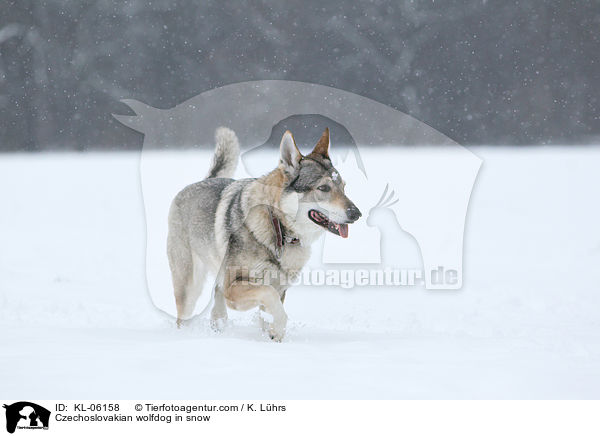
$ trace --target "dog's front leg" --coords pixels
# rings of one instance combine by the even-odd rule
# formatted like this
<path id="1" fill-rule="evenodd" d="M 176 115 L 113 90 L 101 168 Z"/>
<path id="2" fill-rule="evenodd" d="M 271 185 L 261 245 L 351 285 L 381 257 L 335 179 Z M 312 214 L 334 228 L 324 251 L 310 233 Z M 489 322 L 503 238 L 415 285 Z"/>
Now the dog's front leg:
<path id="1" fill-rule="evenodd" d="M 261 329 L 266 332 L 268 330 L 269 324 L 262 316 L 259 316 L 259 321 Z M 282 304 L 285 302 L 286 290 L 283 290 L 280 295 L 280 299 Z M 262 312 L 266 312 L 265 306 L 261 305 L 260 304 L 259 310 Z"/>
<path id="2" fill-rule="evenodd" d="M 228 306 L 236 310 L 245 311 L 260 306 L 264 307 L 265 311 L 273 316 L 273 321 L 270 326 L 269 330 L 269 334 L 272 339 L 279 342 L 284 338 L 287 321 L 287 315 L 284 310 L 279 294 L 272 286 L 243 283 L 236 281 L 231 284 L 225 291 L 225 296 Z"/>

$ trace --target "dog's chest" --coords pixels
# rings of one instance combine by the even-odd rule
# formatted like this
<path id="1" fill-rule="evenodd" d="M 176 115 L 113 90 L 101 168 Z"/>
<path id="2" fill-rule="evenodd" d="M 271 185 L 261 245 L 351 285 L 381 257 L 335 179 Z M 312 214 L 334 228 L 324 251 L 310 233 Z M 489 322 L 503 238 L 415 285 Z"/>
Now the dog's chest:
<path id="1" fill-rule="evenodd" d="M 298 273 L 304 266 L 307 262 L 310 256 L 310 248 L 299 244 L 298 245 L 286 244 L 283 248 L 281 257 L 279 263 L 280 270 L 287 274 L 291 274 Z"/>

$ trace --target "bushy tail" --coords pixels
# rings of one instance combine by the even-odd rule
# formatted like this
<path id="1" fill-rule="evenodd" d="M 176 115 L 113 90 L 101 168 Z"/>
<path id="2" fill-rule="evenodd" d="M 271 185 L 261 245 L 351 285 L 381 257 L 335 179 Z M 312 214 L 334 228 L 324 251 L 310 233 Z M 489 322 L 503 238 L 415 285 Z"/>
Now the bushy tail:
<path id="1" fill-rule="evenodd" d="M 238 139 L 234 131 L 225 127 L 219 127 L 215 133 L 215 138 L 216 144 L 215 151 L 211 165 L 208 173 L 207 178 L 229 178 L 233 176 L 239 159 L 239 144 Z"/>

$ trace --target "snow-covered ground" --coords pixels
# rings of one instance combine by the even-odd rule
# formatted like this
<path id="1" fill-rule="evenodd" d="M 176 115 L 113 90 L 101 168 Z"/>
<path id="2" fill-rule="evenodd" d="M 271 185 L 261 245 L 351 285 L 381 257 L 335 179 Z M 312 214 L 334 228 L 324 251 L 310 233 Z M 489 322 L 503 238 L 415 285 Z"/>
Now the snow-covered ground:
<path id="1" fill-rule="evenodd" d="M 213 334 L 202 319 L 187 329 L 176 330 L 173 321 L 155 309 L 146 289 L 144 208 L 140 184 L 139 153 L 0 155 L 0 390 L 3 397 L 32 399 L 235 398 L 600 398 L 600 194 L 600 148 L 564 148 L 477 148 L 473 151 L 484 160 L 470 203 L 464 249 L 464 287 L 459 291 L 365 288 L 351 290 L 297 287 L 289 291 L 285 306 L 291 322 L 284 343 L 272 343 L 261 335 L 254 313 L 235 314 L 224 334 Z"/>

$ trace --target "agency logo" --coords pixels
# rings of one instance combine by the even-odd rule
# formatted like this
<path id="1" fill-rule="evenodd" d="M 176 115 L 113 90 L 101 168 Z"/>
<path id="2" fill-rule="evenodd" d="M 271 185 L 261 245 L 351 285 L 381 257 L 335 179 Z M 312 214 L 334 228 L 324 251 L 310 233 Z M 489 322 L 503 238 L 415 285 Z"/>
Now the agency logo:
<path id="1" fill-rule="evenodd" d="M 419 271 L 419 280 L 426 289 L 460 289 L 463 282 L 463 240 L 470 197 L 482 162 L 479 157 L 433 128 L 406 114 L 370 99 L 345 91 L 321 85 L 300 82 L 268 80 L 232 84 L 202 93 L 170 109 L 157 109 L 134 100 L 124 100 L 135 114 L 113 116 L 122 123 L 145 134 L 140 169 L 147 231 L 146 266 L 148 288 L 153 301 L 159 307 L 172 310 L 172 295 L 164 291 L 171 288 L 171 276 L 164 248 L 167 237 L 167 215 L 173 197 L 185 186 L 200 180 L 208 163 L 207 155 L 193 152 L 202 148 L 212 156 L 215 129 L 225 125 L 236 132 L 242 146 L 241 164 L 236 178 L 258 177 L 272 170 L 277 158 L 277 148 L 287 122 L 297 117 L 321 117 L 326 123 L 315 127 L 311 137 L 301 140 L 297 129 L 291 128 L 302 151 L 315 142 L 326 126 L 332 131 L 332 162 L 346 180 L 348 195 L 365 216 L 352 225 L 349 238 L 342 238 L 330 232 L 326 233 L 321 246 L 314 245 L 313 258 L 321 263 L 307 265 L 307 269 L 319 269 L 329 273 L 333 271 L 367 270 L 385 275 L 387 270 L 397 273 Z M 174 155 L 169 149 L 186 150 Z"/>
<path id="2" fill-rule="evenodd" d="M 6 417 L 6 429 L 10 434 L 14 433 L 16 429 L 25 429 L 29 430 L 36 429 L 48 429 L 51 412 L 45 408 L 34 403 L 23 401 L 8 405 L 4 405 Z"/>

